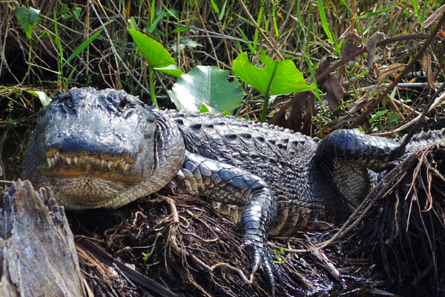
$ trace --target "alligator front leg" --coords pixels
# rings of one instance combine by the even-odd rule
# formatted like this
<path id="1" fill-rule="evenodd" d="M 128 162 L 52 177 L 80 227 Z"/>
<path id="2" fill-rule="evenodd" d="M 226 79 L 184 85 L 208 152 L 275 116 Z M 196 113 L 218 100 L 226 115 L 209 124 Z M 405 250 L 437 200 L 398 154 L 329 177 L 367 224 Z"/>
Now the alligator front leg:
<path id="1" fill-rule="evenodd" d="M 267 237 L 268 231 L 275 218 L 277 210 L 277 203 L 269 186 L 264 180 L 257 176 L 236 167 L 213 160 L 188 152 L 186 152 L 184 164 L 175 180 L 175 183 L 178 189 L 182 189 L 197 194 L 204 195 L 213 201 L 229 204 L 233 204 L 242 206 L 248 205 L 242 217 L 242 223 L 244 230 L 243 243 L 243 247 L 247 248 L 251 254 L 253 263 L 252 273 L 255 273 L 260 266 L 266 274 L 269 284 L 274 292 L 275 282 L 274 274 L 280 276 L 271 256 L 267 248 Z"/>

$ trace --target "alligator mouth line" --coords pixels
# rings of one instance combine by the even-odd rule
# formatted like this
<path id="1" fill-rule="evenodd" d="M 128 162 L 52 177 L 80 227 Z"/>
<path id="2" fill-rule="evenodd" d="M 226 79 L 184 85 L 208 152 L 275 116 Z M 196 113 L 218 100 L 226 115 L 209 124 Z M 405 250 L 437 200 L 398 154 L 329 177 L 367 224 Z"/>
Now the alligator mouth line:
<path id="1" fill-rule="evenodd" d="M 125 171 L 131 168 L 131 167 L 134 162 L 130 157 L 118 158 L 114 157 L 108 158 L 101 158 L 90 155 L 69 155 L 62 154 L 57 151 L 51 151 L 46 154 L 47 158 L 48 168 L 50 169 L 56 167 L 56 162 L 58 166 L 66 163 L 73 166 L 79 163 L 89 164 L 102 167 L 107 167 L 111 169 L 115 168 L 116 170 L 119 167 Z"/>

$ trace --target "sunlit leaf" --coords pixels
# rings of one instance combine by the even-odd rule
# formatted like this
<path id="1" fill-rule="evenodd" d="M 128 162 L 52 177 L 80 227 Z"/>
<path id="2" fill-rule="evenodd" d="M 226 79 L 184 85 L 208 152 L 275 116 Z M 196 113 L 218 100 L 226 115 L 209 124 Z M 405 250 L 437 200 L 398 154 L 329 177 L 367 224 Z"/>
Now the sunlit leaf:
<path id="1" fill-rule="evenodd" d="M 238 75 L 242 81 L 250 85 L 264 94 L 273 95 L 302 92 L 307 91 L 312 89 L 305 80 L 302 73 L 297 69 L 295 65 L 291 60 L 277 61 L 271 60 L 263 51 L 261 55 L 265 67 L 261 68 L 256 67 L 249 62 L 246 51 L 234 60 L 232 68 L 236 75 Z"/>
<path id="2" fill-rule="evenodd" d="M 228 82 L 229 71 L 221 69 L 215 66 L 197 66 L 188 73 L 181 76 L 168 93 L 178 109 L 189 111 L 208 111 L 216 113 L 227 111 L 231 112 L 240 105 L 243 97 L 243 91 L 240 84 L 236 79 L 234 82 Z"/>
<path id="3" fill-rule="evenodd" d="M 150 66 L 159 71 L 178 77 L 184 73 L 179 69 L 177 68 L 175 62 L 168 51 L 158 42 L 150 38 L 146 35 L 140 32 L 133 29 L 128 29 L 128 31 L 132 37 L 135 43 L 140 50 Z"/>

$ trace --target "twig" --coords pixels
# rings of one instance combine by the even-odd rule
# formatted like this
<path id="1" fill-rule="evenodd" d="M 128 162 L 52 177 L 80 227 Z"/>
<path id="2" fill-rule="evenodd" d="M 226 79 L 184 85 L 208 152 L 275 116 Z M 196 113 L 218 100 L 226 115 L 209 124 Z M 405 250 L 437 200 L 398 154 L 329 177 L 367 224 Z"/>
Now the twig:
<path id="1" fill-rule="evenodd" d="M 286 252 L 293 253 L 306 253 L 310 251 L 306 249 L 297 249 L 287 248 L 283 248 L 280 246 L 272 242 L 269 242 L 268 240 L 268 246 L 273 247 L 271 248 L 281 249 Z"/>
<path id="2" fill-rule="evenodd" d="M 425 88 L 429 87 L 429 84 L 426 82 L 412 82 L 410 83 L 401 83 L 397 84 L 397 87 L 400 88 Z M 383 84 L 376 86 L 378 85 L 374 85 L 358 88 L 357 87 L 356 91 L 363 91 L 373 89 L 379 86 L 383 86 L 388 87 L 391 85 L 388 83 L 383 83 Z M 438 88 L 440 87 L 442 83 L 434 83 L 435 87 Z"/>

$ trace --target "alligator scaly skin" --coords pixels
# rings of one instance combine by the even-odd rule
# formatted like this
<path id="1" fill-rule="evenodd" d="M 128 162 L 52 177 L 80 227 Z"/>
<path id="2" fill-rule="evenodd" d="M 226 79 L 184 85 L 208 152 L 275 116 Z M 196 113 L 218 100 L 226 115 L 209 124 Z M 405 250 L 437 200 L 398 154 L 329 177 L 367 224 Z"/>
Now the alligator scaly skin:
<path id="1" fill-rule="evenodd" d="M 75 88 L 58 96 L 47 106 L 40 111 L 37 127 L 26 154 L 24 164 L 25 177 L 31 179 L 35 184 L 52 186 L 54 194 L 65 207 L 76 209 L 106 207 L 115 208 L 157 191 L 169 183 L 179 190 L 204 195 L 213 201 L 238 205 L 246 207 L 241 219 L 244 230 L 243 245 L 251 251 L 253 258 L 253 272 L 259 267 L 264 268 L 273 289 L 275 266 L 267 249 L 267 234 L 286 236 L 303 229 L 312 221 L 323 220 L 337 223 L 346 219 L 372 187 L 368 169 L 381 172 L 387 163 L 394 160 L 394 151 L 400 144 L 384 138 L 367 136 L 356 130 L 337 130 L 322 140 L 310 138 L 288 130 L 265 124 L 256 123 L 229 117 L 159 111 L 148 107 L 137 98 L 124 92 L 110 89 L 100 91 L 90 88 Z"/>

